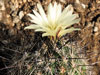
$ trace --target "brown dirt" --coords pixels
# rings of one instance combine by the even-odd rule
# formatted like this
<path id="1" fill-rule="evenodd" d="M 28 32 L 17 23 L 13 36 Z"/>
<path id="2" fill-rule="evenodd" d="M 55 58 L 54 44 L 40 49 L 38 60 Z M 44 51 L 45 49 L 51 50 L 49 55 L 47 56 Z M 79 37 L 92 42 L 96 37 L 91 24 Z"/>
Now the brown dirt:
<path id="1" fill-rule="evenodd" d="M 38 43 L 44 38 L 42 38 L 40 33 L 35 34 L 33 30 L 24 30 L 24 27 L 29 25 L 30 24 L 29 19 L 30 18 L 25 15 L 28 13 L 32 13 L 32 10 L 35 9 L 37 10 L 36 4 L 39 3 L 41 3 L 44 7 L 46 12 L 47 6 L 50 2 L 58 1 L 57 2 L 62 4 L 63 8 L 64 7 L 69 4 L 72 4 L 75 10 L 76 11 L 74 12 L 79 14 L 81 18 L 81 22 L 75 26 L 81 28 L 81 31 L 77 32 L 75 32 L 72 34 L 70 34 L 70 37 L 74 40 L 76 41 L 77 40 L 80 46 L 84 48 L 81 50 L 85 50 L 87 54 L 87 56 L 90 60 L 89 59 L 89 63 L 95 65 L 94 67 L 94 71 L 97 73 L 94 75 L 99 75 L 100 73 L 100 54 L 99 56 L 100 50 L 100 1 L 98 0 L 80 0 L 80 4 L 81 3 L 85 4 L 86 8 L 84 8 L 79 4 L 76 3 L 75 0 L 0 0 L 0 54 L 1 54 L 0 56 L 3 56 L 8 59 L 11 59 L 10 55 L 7 56 L 9 57 L 5 57 L 5 54 L 12 54 L 13 53 L 11 50 L 17 51 L 19 52 L 23 52 L 29 50 L 37 50 L 42 44 L 43 43 Z M 6 60 L 7 59 L 0 59 L 1 61 L 1 63 L 6 62 Z M 11 64 L 13 62 L 7 62 L 7 63 Z M 40 46 L 37 46 L 38 45 Z"/>

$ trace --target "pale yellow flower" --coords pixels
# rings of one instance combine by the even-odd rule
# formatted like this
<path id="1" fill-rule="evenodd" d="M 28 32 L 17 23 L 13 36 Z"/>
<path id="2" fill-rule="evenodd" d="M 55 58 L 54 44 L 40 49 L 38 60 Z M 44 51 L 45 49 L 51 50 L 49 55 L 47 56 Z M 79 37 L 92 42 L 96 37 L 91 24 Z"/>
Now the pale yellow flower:
<path id="1" fill-rule="evenodd" d="M 33 24 L 29 26 L 25 27 L 25 29 L 33 29 L 37 32 L 43 32 L 42 36 L 45 37 L 43 36 L 48 36 L 53 38 L 55 40 L 61 37 L 67 33 L 69 33 L 76 30 L 80 30 L 78 28 L 70 27 L 72 25 L 79 22 L 80 20 L 80 18 L 78 18 L 78 14 L 73 14 L 73 9 L 72 5 L 68 5 L 62 12 L 62 9 L 61 4 L 57 4 L 55 1 L 54 5 L 50 3 L 47 10 L 47 16 L 45 12 L 42 7 L 41 4 L 37 4 L 37 7 L 39 11 L 39 14 L 37 11 L 33 10 L 33 13 L 35 14 L 28 14 L 28 16 L 29 16 L 33 19 L 29 20 L 34 23 L 35 24 Z M 68 28 L 69 27 L 71 28 Z"/>

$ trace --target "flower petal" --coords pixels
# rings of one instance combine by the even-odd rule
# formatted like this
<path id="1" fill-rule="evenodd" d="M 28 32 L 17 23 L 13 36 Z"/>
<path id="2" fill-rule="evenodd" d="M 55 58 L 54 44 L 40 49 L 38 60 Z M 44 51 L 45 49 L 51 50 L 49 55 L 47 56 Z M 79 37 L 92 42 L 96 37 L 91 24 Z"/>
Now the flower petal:
<path id="1" fill-rule="evenodd" d="M 65 30 L 61 30 L 58 35 L 60 37 L 61 37 L 67 33 L 70 33 L 76 30 L 81 30 L 79 28 L 75 28 L 71 27 L 71 28 Z"/>
<path id="2" fill-rule="evenodd" d="M 49 36 L 53 36 L 55 38 L 56 37 L 55 33 L 51 32 L 45 32 L 47 33 L 43 33 L 42 36 L 42 37 Z"/>
<path id="3" fill-rule="evenodd" d="M 73 8 L 72 5 L 68 5 L 63 11 L 61 16 L 64 17 L 62 16 L 67 16 L 65 15 L 69 12 L 71 16 L 73 12 Z"/>
<path id="4" fill-rule="evenodd" d="M 32 25 L 26 27 L 23 29 L 36 29 L 41 28 L 37 25 L 32 24 Z"/>
<path id="5" fill-rule="evenodd" d="M 37 19 L 39 18 L 32 14 L 26 14 L 32 18 L 32 20 L 33 20 L 39 23 L 41 23 L 41 20 L 39 19 Z"/>
<path id="6" fill-rule="evenodd" d="M 39 32 L 46 32 L 46 30 L 40 28 L 39 30 L 39 28 L 34 31 Z"/>
<path id="7" fill-rule="evenodd" d="M 54 25 L 55 24 L 56 14 L 57 3 L 55 2 L 53 7 L 51 3 L 50 3 L 48 7 L 48 20 L 51 25 Z"/>
<path id="8" fill-rule="evenodd" d="M 42 22 L 43 20 L 39 13 L 34 10 L 33 11 L 34 13 L 38 19 Z"/>
<path id="9" fill-rule="evenodd" d="M 52 35 L 48 33 L 44 33 L 43 32 L 42 37 L 48 36 L 52 36 Z"/>
<path id="10" fill-rule="evenodd" d="M 58 21 L 61 15 L 62 9 L 61 5 L 60 3 L 57 7 L 56 14 L 56 21 Z"/>
<path id="11" fill-rule="evenodd" d="M 78 14 L 69 15 L 71 14 L 69 13 L 68 13 L 64 16 L 63 17 L 63 18 L 59 20 L 59 23 L 63 23 L 65 21 L 71 21 L 78 17 Z M 67 14 L 68 14 L 68 15 L 67 16 Z"/>
<path id="12" fill-rule="evenodd" d="M 79 23 L 80 19 L 79 17 L 78 19 L 77 19 L 70 21 L 65 21 L 63 24 L 62 22 L 63 28 L 64 29 L 76 23 Z"/>
<path id="13" fill-rule="evenodd" d="M 45 13 L 41 5 L 42 4 L 37 4 L 37 8 L 38 8 L 41 15 L 44 21 L 44 22 L 48 23 L 48 21 Z"/>

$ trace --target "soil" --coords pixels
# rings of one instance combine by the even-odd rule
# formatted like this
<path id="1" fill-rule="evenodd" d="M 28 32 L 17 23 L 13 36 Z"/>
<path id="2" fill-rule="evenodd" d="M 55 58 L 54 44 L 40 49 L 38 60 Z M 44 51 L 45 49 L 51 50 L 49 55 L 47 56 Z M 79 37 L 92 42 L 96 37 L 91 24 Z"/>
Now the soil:
<path id="1" fill-rule="evenodd" d="M 98 0 L 79 0 L 80 1 L 79 3 L 77 2 L 78 0 L 75 1 L 76 0 L 0 0 L 0 64 L 1 62 L 0 69 L 0 75 L 6 73 L 7 73 L 7 68 L 9 69 L 8 65 L 13 64 L 14 61 L 12 60 L 20 58 L 24 52 L 33 52 L 37 50 L 43 46 L 43 42 L 41 41 L 45 41 L 46 38 L 42 38 L 41 35 L 41 33 L 35 33 L 34 30 L 24 30 L 24 27 L 28 26 L 30 23 L 29 19 L 30 19 L 27 15 L 28 13 L 32 13 L 33 8 L 34 9 L 37 10 L 37 3 L 41 3 L 46 11 L 47 7 L 50 2 L 52 3 L 56 1 L 57 3 L 61 3 L 64 9 L 68 4 L 72 4 L 74 8 L 74 13 L 78 13 L 81 19 L 80 23 L 75 25 L 77 27 L 81 28 L 81 30 L 77 32 L 73 32 L 72 34 L 69 34 L 69 38 L 71 38 L 71 40 L 76 41 L 78 42 L 80 47 L 82 47 L 82 50 L 86 52 L 86 55 L 89 59 L 89 63 L 94 65 L 93 71 L 95 71 L 95 75 L 100 75 L 100 38 L 100 1 Z M 20 55 L 19 56 L 19 57 L 16 56 Z M 83 4 L 84 6 L 81 5 Z M 14 66 L 9 66 L 12 67 Z M 5 67 L 6 65 L 6 69 Z M 67 38 L 67 35 L 66 36 Z"/>

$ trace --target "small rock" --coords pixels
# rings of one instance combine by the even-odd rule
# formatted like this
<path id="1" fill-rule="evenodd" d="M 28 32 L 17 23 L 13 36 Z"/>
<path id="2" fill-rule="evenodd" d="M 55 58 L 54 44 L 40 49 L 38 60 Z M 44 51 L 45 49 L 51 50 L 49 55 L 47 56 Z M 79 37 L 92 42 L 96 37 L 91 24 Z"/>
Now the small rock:
<path id="1" fill-rule="evenodd" d="M 97 32 L 98 31 L 98 27 L 95 27 L 94 30 L 94 32 Z"/>
<path id="2" fill-rule="evenodd" d="M 60 2 L 66 4 L 66 1 L 64 0 L 60 0 Z"/>
<path id="3" fill-rule="evenodd" d="M 10 36 L 16 35 L 17 34 L 17 30 L 13 28 L 11 28 L 11 30 L 10 28 L 8 32 Z"/>
<path id="4" fill-rule="evenodd" d="M 24 15 L 23 11 L 20 11 L 19 13 L 19 17 L 21 20 Z"/>
<path id="5" fill-rule="evenodd" d="M 2 13 L 0 11 L 0 20 L 2 20 Z"/>
<path id="6" fill-rule="evenodd" d="M 5 10 L 5 8 L 4 1 L 2 0 L 0 0 L 0 10 Z"/>
<path id="7" fill-rule="evenodd" d="M 18 23 L 20 21 L 19 16 L 17 16 L 13 19 L 13 23 Z"/>
<path id="8" fill-rule="evenodd" d="M 26 1 L 28 0 L 23 0 L 24 3 L 28 2 Z"/>
<path id="9" fill-rule="evenodd" d="M 84 12 L 86 7 L 86 5 L 82 3 L 78 0 L 76 0 L 74 6 L 75 6 L 77 11 L 80 12 Z"/>

